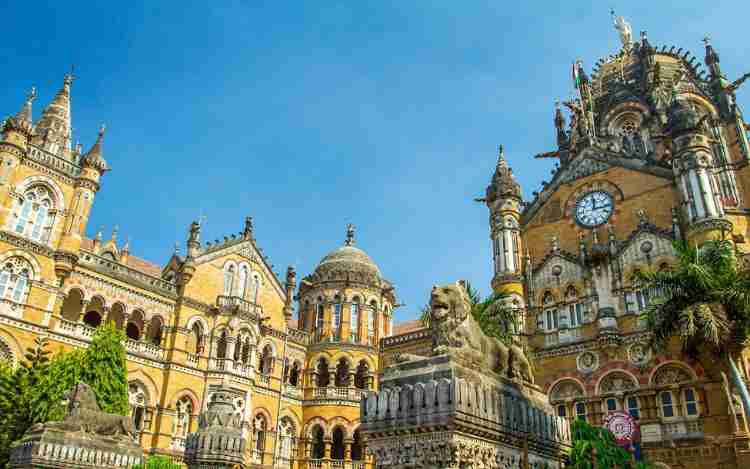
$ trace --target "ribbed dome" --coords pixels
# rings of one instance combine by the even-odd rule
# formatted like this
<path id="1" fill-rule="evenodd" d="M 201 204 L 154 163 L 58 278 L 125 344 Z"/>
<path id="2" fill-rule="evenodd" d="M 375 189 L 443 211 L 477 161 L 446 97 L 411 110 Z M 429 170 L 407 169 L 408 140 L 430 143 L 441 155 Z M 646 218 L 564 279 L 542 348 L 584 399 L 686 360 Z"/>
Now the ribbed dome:
<path id="1" fill-rule="evenodd" d="M 323 276 L 328 273 L 337 272 L 361 272 L 381 278 L 380 270 L 373 260 L 362 250 L 350 245 L 346 245 L 340 247 L 326 255 L 320 262 L 314 272 Z"/>

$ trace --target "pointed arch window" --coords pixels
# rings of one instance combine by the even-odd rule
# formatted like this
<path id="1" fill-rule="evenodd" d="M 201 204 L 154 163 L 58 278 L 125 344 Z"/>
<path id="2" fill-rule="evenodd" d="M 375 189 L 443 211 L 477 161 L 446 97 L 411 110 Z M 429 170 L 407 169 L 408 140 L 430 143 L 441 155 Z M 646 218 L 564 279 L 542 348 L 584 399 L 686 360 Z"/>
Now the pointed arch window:
<path id="1" fill-rule="evenodd" d="M 350 342 L 359 342 L 359 328 L 360 306 L 360 301 L 359 297 L 354 297 L 351 305 L 350 328 Z"/>
<path id="2" fill-rule="evenodd" d="M 253 425 L 255 444 L 254 449 L 258 454 L 256 455 L 262 459 L 262 454 L 265 449 L 265 440 L 267 429 L 267 423 L 265 417 L 261 414 L 259 414 L 254 418 Z"/>
<path id="3" fill-rule="evenodd" d="M 235 273 L 235 266 L 230 264 L 225 267 L 224 272 L 224 295 L 228 296 L 232 295 Z"/>
<path id="4" fill-rule="evenodd" d="M 280 461 L 281 467 L 290 467 L 293 451 L 295 432 L 293 423 L 286 418 L 283 418 L 279 426 L 279 452 L 278 457 Z"/>
<path id="5" fill-rule="evenodd" d="M 555 331 L 558 327 L 558 310 L 555 303 L 555 299 L 551 292 L 546 292 L 543 297 L 543 311 L 541 315 L 538 319 L 538 328 L 542 329 L 545 331 Z"/>
<path id="6" fill-rule="evenodd" d="M 149 402 L 148 394 L 144 387 L 139 382 L 130 382 L 128 386 L 128 396 L 132 421 L 135 428 L 138 432 L 149 429 L 151 416 L 148 410 Z"/>
<path id="7" fill-rule="evenodd" d="M 20 257 L 14 257 L 5 262 L 0 271 L 0 298 L 6 298 L 18 303 L 22 303 L 26 300 L 29 288 L 32 271 L 30 264 L 24 259 Z"/>
<path id="8" fill-rule="evenodd" d="M 334 299 L 334 303 L 333 307 L 331 324 L 332 332 L 332 337 L 334 341 L 339 340 L 340 336 L 341 321 L 342 307 L 341 298 L 337 295 Z"/>
<path id="9" fill-rule="evenodd" d="M 244 298 L 246 290 L 249 274 L 248 266 L 242 265 L 239 270 L 238 283 L 237 290 L 237 296 Z"/>
<path id="10" fill-rule="evenodd" d="M 579 302 L 577 290 L 571 285 L 566 292 L 566 301 L 568 304 L 568 323 L 570 327 L 578 327 L 583 325 L 584 315 L 584 310 L 582 302 Z"/>
<path id="11" fill-rule="evenodd" d="M 377 303 L 373 300 L 371 303 L 371 307 L 368 313 L 368 340 L 371 345 L 374 343 L 375 331 L 375 318 L 377 314 Z"/>
<path id="12" fill-rule="evenodd" d="M 175 437 L 180 438 L 185 438 L 190 430 L 190 420 L 193 413 L 193 404 L 191 400 L 188 396 L 183 396 L 177 401 L 176 406 L 177 414 L 174 433 Z"/>
<path id="13" fill-rule="evenodd" d="M 51 212 L 55 207 L 53 198 L 50 192 L 45 186 L 38 185 L 31 188 L 25 192 L 20 202 L 17 203 L 13 218 L 13 228 L 16 233 L 34 240 L 47 243 L 51 229 Z"/>

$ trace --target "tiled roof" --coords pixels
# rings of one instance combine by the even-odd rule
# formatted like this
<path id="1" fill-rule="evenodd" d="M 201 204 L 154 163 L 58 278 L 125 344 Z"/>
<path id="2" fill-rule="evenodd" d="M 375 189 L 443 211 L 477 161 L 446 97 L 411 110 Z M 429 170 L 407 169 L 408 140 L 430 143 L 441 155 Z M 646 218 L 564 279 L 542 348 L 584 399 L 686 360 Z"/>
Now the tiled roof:
<path id="1" fill-rule="evenodd" d="M 425 328 L 420 320 L 411 320 L 397 323 L 394 327 L 393 335 L 398 335 L 408 333 L 414 331 Z"/>

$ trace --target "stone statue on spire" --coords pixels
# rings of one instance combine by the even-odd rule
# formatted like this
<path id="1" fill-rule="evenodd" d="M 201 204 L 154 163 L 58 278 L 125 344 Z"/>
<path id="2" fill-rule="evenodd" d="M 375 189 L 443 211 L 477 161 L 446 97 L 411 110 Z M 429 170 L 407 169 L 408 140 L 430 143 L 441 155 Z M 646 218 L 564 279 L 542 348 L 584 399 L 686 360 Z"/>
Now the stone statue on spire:
<path id="1" fill-rule="evenodd" d="M 355 229 L 354 225 L 350 223 L 347 226 L 346 238 L 345 245 L 348 246 L 353 246 L 354 244 Z"/>
<path id="2" fill-rule="evenodd" d="M 623 16 L 616 16 L 614 10 L 611 10 L 611 15 L 613 20 L 614 28 L 618 31 L 623 48 L 627 49 L 632 46 L 632 30 L 631 26 Z"/>

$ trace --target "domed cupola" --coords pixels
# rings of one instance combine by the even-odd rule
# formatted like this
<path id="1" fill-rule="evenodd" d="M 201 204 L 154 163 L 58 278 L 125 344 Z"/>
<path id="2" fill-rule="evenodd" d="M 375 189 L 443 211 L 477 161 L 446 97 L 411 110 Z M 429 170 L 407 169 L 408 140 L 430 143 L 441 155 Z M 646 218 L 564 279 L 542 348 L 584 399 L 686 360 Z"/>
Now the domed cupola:
<path id="1" fill-rule="evenodd" d="M 348 225 L 345 244 L 324 256 L 310 277 L 312 282 L 341 281 L 351 281 L 375 286 L 381 284 L 383 280 L 378 266 L 366 252 L 354 246 L 354 226 Z"/>
<path id="2" fill-rule="evenodd" d="M 300 305 L 300 315 L 299 328 L 312 332 L 314 342 L 345 342 L 375 346 L 380 338 L 389 336 L 392 332 L 392 311 L 396 304 L 395 292 L 391 283 L 384 279 L 378 266 L 366 252 L 354 246 L 354 227 L 349 224 L 344 244 L 324 256 L 311 274 L 303 278 L 300 284 L 298 298 Z"/>

